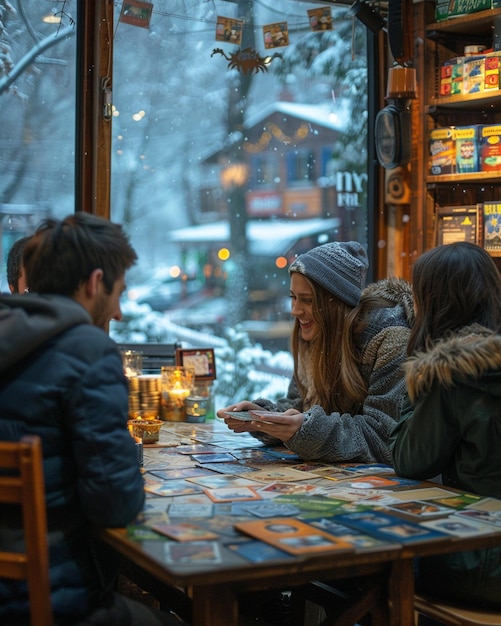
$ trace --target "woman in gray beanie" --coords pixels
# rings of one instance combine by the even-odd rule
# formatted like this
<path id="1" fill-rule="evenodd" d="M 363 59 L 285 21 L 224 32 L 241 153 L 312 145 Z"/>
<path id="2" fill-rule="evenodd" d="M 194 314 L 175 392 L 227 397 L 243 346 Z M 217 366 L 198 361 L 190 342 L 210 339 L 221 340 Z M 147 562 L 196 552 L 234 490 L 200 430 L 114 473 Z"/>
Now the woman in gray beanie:
<path id="1" fill-rule="evenodd" d="M 413 318 L 412 289 L 404 279 L 389 278 L 364 288 L 368 262 L 365 250 L 361 244 L 352 241 L 323 244 L 300 256 L 289 266 L 292 315 L 296 319 L 290 345 L 294 359 L 294 373 L 286 397 L 273 402 L 262 398 L 252 401 L 242 401 L 219 410 L 218 414 L 234 432 L 249 432 L 267 444 L 284 444 L 303 459 L 330 462 L 352 461 L 390 463 L 389 435 L 399 416 L 405 390 L 402 364 L 406 355 L 406 346 Z M 271 412 L 279 412 L 283 415 L 267 415 L 250 422 L 238 421 L 225 413 L 233 411 L 264 410 Z"/>

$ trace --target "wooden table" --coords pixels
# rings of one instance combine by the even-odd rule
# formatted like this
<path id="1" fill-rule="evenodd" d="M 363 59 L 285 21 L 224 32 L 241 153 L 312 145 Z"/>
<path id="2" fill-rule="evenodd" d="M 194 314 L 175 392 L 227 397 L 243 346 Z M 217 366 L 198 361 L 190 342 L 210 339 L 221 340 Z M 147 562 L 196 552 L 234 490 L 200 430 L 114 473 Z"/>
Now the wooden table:
<path id="1" fill-rule="evenodd" d="M 414 626 L 413 606 L 414 586 L 413 561 L 416 557 L 495 545 L 501 542 L 501 529 L 493 526 L 490 534 L 473 534 L 467 537 L 449 536 L 407 543 L 391 541 L 367 548 L 354 546 L 348 551 L 308 554 L 261 562 L 251 562 L 226 547 L 233 542 L 233 538 L 221 534 L 216 540 L 221 556 L 221 562 L 215 564 L 201 563 L 167 562 L 165 545 L 175 540 L 159 535 L 157 539 L 131 537 L 126 529 L 105 529 L 98 536 L 124 559 L 165 585 L 188 590 L 193 602 L 193 626 L 236 626 L 239 622 L 238 596 L 244 592 L 275 589 L 292 589 L 296 586 L 303 586 L 313 580 L 332 580 L 358 576 L 373 576 L 380 581 L 379 592 L 364 601 L 371 606 L 373 626 Z M 240 445 L 256 448 L 256 440 L 246 435 L 234 435 L 219 419 L 205 424 L 167 423 L 162 427 L 161 441 L 168 445 L 176 440 L 186 447 L 186 443 L 201 440 L 219 450 L 231 450 L 236 456 Z M 181 459 L 180 454 L 172 455 L 173 447 L 145 447 L 145 465 L 149 467 Z M 306 482 L 321 488 L 328 488 L 330 497 L 353 483 L 349 478 L 337 481 L 320 477 Z M 165 504 L 165 510 L 174 502 L 184 501 L 191 496 L 170 496 L 146 500 L 148 504 Z M 435 489 L 439 486 L 432 482 L 404 488 L 398 486 L 398 491 L 428 487 Z M 204 526 L 204 517 L 170 521 L 188 521 Z M 282 468 L 301 461 L 277 461 L 277 467 Z M 387 493 L 393 489 L 386 487 L 372 493 Z M 392 476 L 383 471 L 378 475 L 391 480 Z M 296 624 L 302 624 L 302 615 L 296 615 Z M 365 503 L 368 491 L 360 489 Z M 185 449 L 182 459 L 192 459 Z M 195 498 L 211 500 L 204 494 Z M 402 521 L 410 521 L 409 516 L 403 516 Z M 244 465 L 255 464 L 251 459 Z M 259 465 L 267 469 L 274 466 Z M 359 480 L 359 473 L 352 473 Z M 145 478 L 153 478 L 147 472 Z M 249 513 L 249 519 L 257 519 Z"/>

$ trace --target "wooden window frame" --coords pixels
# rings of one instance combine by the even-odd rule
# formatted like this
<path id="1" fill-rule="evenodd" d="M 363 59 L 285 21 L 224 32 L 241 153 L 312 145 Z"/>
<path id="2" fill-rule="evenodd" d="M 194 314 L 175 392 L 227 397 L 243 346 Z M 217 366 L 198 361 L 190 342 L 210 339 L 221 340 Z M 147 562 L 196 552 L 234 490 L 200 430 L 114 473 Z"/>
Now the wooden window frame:
<path id="1" fill-rule="evenodd" d="M 75 166 L 75 211 L 84 211 L 110 219 L 111 175 L 111 119 L 105 115 L 105 93 L 109 94 L 110 102 L 112 94 L 113 34 L 113 0 L 96 0 L 92 2 L 78 0 L 76 25 L 77 31 L 76 109 Z"/>

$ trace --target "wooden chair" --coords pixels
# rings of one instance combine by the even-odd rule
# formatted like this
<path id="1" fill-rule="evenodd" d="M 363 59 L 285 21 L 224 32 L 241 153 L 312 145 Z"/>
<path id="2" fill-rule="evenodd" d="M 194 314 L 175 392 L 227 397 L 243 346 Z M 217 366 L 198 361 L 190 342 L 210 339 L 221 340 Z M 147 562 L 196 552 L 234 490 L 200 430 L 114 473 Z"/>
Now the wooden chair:
<path id="1" fill-rule="evenodd" d="M 53 626 L 53 619 L 50 596 L 49 567 L 45 489 L 43 471 L 41 439 L 37 436 L 25 436 L 18 442 L 0 442 L 0 505 L 17 504 L 21 506 L 25 545 L 25 552 L 0 552 L 0 577 L 27 581 L 29 595 L 31 626 Z"/>
<path id="2" fill-rule="evenodd" d="M 501 626 L 501 612 L 474 610 L 465 608 L 444 602 L 424 595 L 416 594 L 414 603 L 416 615 L 416 625 L 418 615 L 423 615 L 438 621 L 446 626 Z"/>

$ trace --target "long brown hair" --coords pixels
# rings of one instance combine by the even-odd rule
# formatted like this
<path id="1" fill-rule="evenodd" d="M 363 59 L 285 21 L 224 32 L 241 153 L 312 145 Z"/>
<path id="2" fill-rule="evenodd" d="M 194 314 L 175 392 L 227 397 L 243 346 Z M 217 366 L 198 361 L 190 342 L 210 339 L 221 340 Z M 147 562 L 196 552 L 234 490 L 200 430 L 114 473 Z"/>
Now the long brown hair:
<path id="1" fill-rule="evenodd" d="M 299 323 L 296 319 L 291 340 L 291 350 L 293 355 L 295 380 L 302 398 L 310 397 L 329 414 L 333 412 L 357 414 L 362 408 L 368 392 L 367 384 L 363 378 L 360 369 L 362 356 L 361 352 L 363 340 L 362 336 L 367 327 L 368 318 L 371 310 L 395 306 L 395 302 L 381 294 L 368 289 L 363 292 L 358 306 L 352 307 L 337 298 L 311 280 L 305 277 L 313 292 L 312 316 L 319 330 L 314 340 L 306 343 L 302 338 Z M 309 364 L 314 391 L 307 389 L 305 382 L 300 374 L 300 360 Z"/>
<path id="2" fill-rule="evenodd" d="M 295 379 L 302 397 L 306 397 L 309 391 L 299 373 L 299 359 L 308 359 L 311 368 L 312 378 L 315 389 L 315 404 L 319 404 L 327 412 L 353 413 L 361 406 L 367 394 L 367 389 L 360 373 L 351 330 L 354 309 L 337 298 L 305 276 L 313 292 L 312 316 L 318 328 L 318 334 L 312 342 L 306 342 L 302 339 L 299 322 L 296 318 L 291 340 L 291 351 L 293 355 Z"/>
<path id="3" fill-rule="evenodd" d="M 501 276 L 494 262 L 488 253 L 480 246 L 467 242 L 457 242 L 436 247 L 424 253 L 417 259 L 413 271 L 413 288 L 416 311 L 416 318 L 409 338 L 407 351 L 408 355 L 430 349 L 437 340 L 446 338 L 462 327 L 477 323 L 496 332 L 501 331 Z"/>

